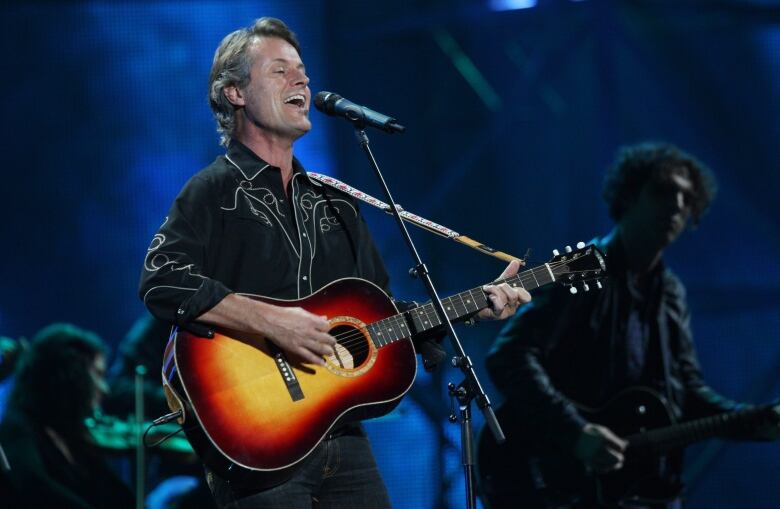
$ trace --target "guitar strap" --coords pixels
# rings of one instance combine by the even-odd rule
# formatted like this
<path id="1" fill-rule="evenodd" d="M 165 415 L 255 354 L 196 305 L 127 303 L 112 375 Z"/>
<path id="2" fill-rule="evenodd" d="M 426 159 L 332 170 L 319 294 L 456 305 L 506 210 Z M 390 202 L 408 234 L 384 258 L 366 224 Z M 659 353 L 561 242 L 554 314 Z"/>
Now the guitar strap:
<path id="1" fill-rule="evenodd" d="M 422 229 L 465 245 L 482 253 L 508 262 L 514 260 L 518 260 L 521 266 L 525 266 L 525 260 L 494 249 L 464 235 L 458 233 L 444 226 L 404 210 L 401 206 L 397 205 L 401 218 L 406 221 Z M 374 197 L 352 187 L 335 178 L 312 172 L 306 172 L 308 177 L 318 182 L 348 194 L 385 212 L 390 214 L 390 205 Z"/>

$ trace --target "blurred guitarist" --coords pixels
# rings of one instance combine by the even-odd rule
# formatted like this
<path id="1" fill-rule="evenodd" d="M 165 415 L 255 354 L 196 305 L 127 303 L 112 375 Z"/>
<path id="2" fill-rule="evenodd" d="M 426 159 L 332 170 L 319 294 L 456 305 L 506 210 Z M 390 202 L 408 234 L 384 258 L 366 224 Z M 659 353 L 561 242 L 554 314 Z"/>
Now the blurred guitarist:
<path id="1" fill-rule="evenodd" d="M 545 464 L 553 463 L 560 471 L 570 459 L 585 471 L 593 474 L 621 471 L 628 457 L 627 442 L 614 427 L 589 421 L 581 405 L 597 409 L 631 386 L 645 386 L 658 394 L 668 405 L 674 419 L 687 420 L 736 410 L 740 406 L 716 393 L 704 383 L 693 344 L 684 286 L 663 262 L 663 252 L 691 223 L 695 227 L 713 200 L 716 184 L 709 170 L 695 158 L 671 145 L 646 143 L 622 148 L 605 178 L 604 197 L 616 226 L 610 233 L 594 242 L 606 253 L 608 277 L 603 290 L 569 299 L 560 288 L 544 292 L 520 310 L 499 335 L 486 361 L 492 380 L 507 399 L 503 409 L 517 427 L 509 428 L 507 447 L 518 455 L 528 453 L 527 464 L 514 466 L 514 474 L 503 475 L 494 458 L 484 458 L 483 488 L 494 507 L 554 507 L 591 508 L 608 505 L 590 483 L 556 486 L 554 476 L 545 475 Z M 767 423 L 758 426 L 729 429 L 730 439 L 772 439 L 780 437 L 780 427 Z M 680 484 L 680 454 L 655 463 L 658 476 L 670 485 Z M 680 498 L 662 502 L 629 502 L 629 507 L 679 507 Z M 635 412 L 648 412 L 648 406 L 638 405 Z"/>
<path id="2" fill-rule="evenodd" d="M 0 426 L 0 441 L 3 445 L 11 468 L 5 474 L 6 488 L 11 491 L 2 498 L 2 507 L 90 509 L 121 509 L 134 507 L 134 495 L 105 462 L 86 425 L 86 419 L 94 415 L 107 389 L 104 377 L 107 348 L 97 335 L 69 324 L 53 324 L 37 333 L 19 359 L 7 409 Z"/>
<path id="3" fill-rule="evenodd" d="M 216 51 L 209 81 L 209 100 L 227 153 L 190 179 L 177 197 L 149 249 L 142 273 L 140 295 L 149 309 L 157 318 L 205 336 L 213 326 L 266 337 L 293 361 L 324 366 L 323 355 L 334 355 L 335 338 L 328 334 L 329 320 L 298 307 L 283 307 L 251 299 L 241 294 L 252 294 L 288 300 L 306 297 L 329 283 L 344 277 L 361 277 L 388 291 L 388 274 L 354 199 L 309 180 L 302 164 L 293 155 L 293 143 L 311 129 L 309 81 L 297 38 L 280 19 L 264 18 L 225 37 Z M 220 507 L 266 507 L 305 508 L 313 507 L 389 508 L 389 500 L 368 443 L 360 427 L 344 426 L 332 432 L 304 459 L 290 481 L 263 491 L 244 486 L 239 489 L 209 470 L 207 478 Z M 503 319 L 513 314 L 519 304 L 531 300 L 527 292 L 503 284 L 486 287 L 492 306 L 479 312 L 482 319 Z M 507 277 L 517 272 L 518 262 L 512 262 L 502 276 Z"/>
<path id="4" fill-rule="evenodd" d="M 7 391 L 11 386 L 6 380 L 12 373 L 17 360 L 26 342 L 23 338 L 19 340 L 14 340 L 11 338 L 0 336 L 0 421 L 2 421 L 6 400 Z M 10 471 L 10 464 L 3 448 L 2 440 L 0 440 L 0 499 L 10 498 L 8 482 L 5 474 Z"/>
<path id="5" fill-rule="evenodd" d="M 0 336 L 0 382 L 2 382 L 12 374 L 17 361 L 26 345 L 26 340 L 23 338 L 16 340 L 8 337 Z"/>

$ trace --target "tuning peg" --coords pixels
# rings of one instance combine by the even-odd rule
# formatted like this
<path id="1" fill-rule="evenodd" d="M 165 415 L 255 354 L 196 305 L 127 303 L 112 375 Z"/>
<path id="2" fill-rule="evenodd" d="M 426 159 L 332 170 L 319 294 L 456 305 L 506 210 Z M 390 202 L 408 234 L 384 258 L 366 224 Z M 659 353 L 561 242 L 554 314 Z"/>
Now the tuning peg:
<path id="1" fill-rule="evenodd" d="M 571 286 L 569 290 L 572 295 L 573 295 L 579 292 L 575 286 Z"/>
<path id="2" fill-rule="evenodd" d="M 552 251 L 554 256 L 556 256 L 556 257 L 560 255 L 560 253 L 557 249 L 553 249 L 553 251 Z"/>
<path id="3" fill-rule="evenodd" d="M 577 243 L 576 247 L 577 249 L 581 249 L 585 247 L 585 243 L 581 241 Z"/>
<path id="4" fill-rule="evenodd" d="M 603 287 L 601 282 L 597 280 L 596 285 L 598 289 L 602 289 Z"/>
<path id="5" fill-rule="evenodd" d="M 582 287 L 585 292 L 588 292 L 590 289 L 589 285 L 587 283 L 583 283 Z"/>
<path id="6" fill-rule="evenodd" d="M 565 248 L 565 252 L 567 253 L 571 253 L 572 251 L 571 245 L 570 247 L 568 244 Z"/>

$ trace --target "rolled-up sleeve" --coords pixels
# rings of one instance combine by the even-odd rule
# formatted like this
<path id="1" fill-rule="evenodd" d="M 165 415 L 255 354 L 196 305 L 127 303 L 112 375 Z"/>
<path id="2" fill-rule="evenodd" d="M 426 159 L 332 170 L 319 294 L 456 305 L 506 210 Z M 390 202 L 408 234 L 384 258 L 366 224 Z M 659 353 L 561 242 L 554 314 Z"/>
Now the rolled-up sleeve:
<path id="1" fill-rule="evenodd" d="M 146 254 L 140 280 L 139 295 L 151 313 L 159 319 L 185 327 L 220 301 L 232 291 L 222 283 L 209 277 L 208 261 L 209 243 L 219 236 L 220 221 L 219 208 L 213 195 L 213 189 L 205 177 L 197 175 L 188 182 L 177 197 L 163 223 L 153 238 Z"/>

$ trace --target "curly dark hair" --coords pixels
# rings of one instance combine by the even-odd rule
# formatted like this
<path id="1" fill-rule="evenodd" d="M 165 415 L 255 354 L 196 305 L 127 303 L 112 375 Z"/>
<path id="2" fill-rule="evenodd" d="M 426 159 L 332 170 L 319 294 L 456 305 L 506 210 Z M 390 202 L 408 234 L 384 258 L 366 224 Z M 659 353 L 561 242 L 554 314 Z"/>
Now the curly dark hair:
<path id="1" fill-rule="evenodd" d="M 95 382 L 89 370 L 97 355 L 106 355 L 106 348 L 102 340 L 96 334 L 68 323 L 56 323 L 48 326 L 37 333 L 22 356 L 17 367 L 14 386 L 9 399 L 9 407 L 21 410 L 43 425 L 50 426 L 66 435 L 78 435 L 84 431 L 84 420 L 92 414 L 92 400 Z"/>
<path id="2" fill-rule="evenodd" d="M 694 157 L 669 143 L 647 142 L 639 144 L 621 147 L 618 152 L 615 160 L 605 176 L 603 196 L 609 208 L 609 213 L 613 220 L 619 221 L 630 207 L 636 202 L 642 189 L 648 182 L 661 183 L 669 179 L 674 171 L 683 168 L 687 171 L 687 175 L 693 186 L 690 196 L 691 217 L 693 225 L 697 225 L 708 209 L 714 198 L 717 190 L 717 182 L 709 168 Z"/>

